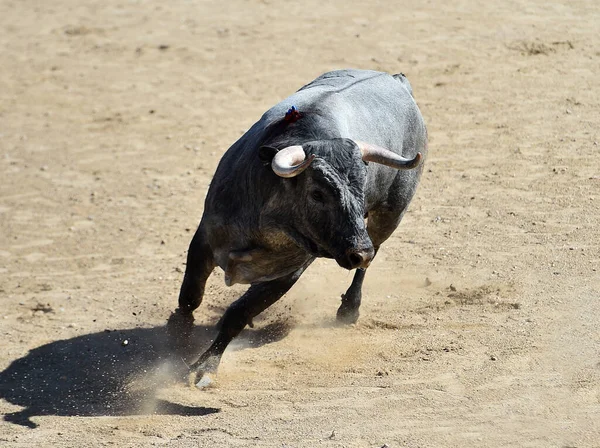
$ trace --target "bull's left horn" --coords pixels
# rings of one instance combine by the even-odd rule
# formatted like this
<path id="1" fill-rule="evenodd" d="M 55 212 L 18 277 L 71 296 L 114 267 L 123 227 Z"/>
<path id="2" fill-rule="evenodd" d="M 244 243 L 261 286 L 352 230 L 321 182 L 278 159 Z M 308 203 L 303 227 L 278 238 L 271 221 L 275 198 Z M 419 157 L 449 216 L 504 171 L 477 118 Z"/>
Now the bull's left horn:
<path id="1" fill-rule="evenodd" d="M 368 143 L 360 141 L 355 141 L 361 151 L 362 159 L 366 162 L 372 162 L 380 164 L 400 170 L 409 170 L 418 167 L 422 159 L 422 153 L 417 153 L 415 157 L 411 159 L 405 158 L 387 149 Z"/>
<path id="2" fill-rule="evenodd" d="M 278 152 L 274 157 L 271 165 L 274 172 L 280 177 L 289 178 L 297 176 L 305 170 L 311 164 L 315 157 L 314 153 L 307 158 L 302 146 L 296 145 L 287 147 Z"/>

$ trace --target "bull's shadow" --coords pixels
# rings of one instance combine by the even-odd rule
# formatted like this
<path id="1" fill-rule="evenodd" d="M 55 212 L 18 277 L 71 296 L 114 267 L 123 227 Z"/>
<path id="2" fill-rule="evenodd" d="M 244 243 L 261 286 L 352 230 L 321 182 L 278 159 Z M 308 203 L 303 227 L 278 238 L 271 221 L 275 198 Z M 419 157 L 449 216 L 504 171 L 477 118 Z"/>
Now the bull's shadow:
<path id="1" fill-rule="evenodd" d="M 13 404 L 25 407 L 23 410 L 5 415 L 3 420 L 32 428 L 38 427 L 30 417 L 47 415 L 64 416 L 116 416 L 152 414 L 167 414 L 189 416 L 200 416 L 218 412 L 219 408 L 187 406 L 156 399 L 157 388 L 165 386 L 165 380 L 184 383 L 188 370 L 184 358 L 200 354 L 210 343 L 215 334 L 213 326 L 194 326 L 189 343 L 184 349 L 174 350 L 169 342 L 168 327 L 160 327 L 117 330 L 90 334 L 50 343 L 32 350 L 24 357 L 16 360 L 0 374 L 0 397 Z M 245 346 L 257 346 L 280 339 L 289 332 L 288 326 L 276 324 L 261 329 L 243 332 L 240 338 Z M 135 381 L 141 377 L 155 375 L 160 381 Z M 165 376 L 165 365 L 169 369 Z"/>

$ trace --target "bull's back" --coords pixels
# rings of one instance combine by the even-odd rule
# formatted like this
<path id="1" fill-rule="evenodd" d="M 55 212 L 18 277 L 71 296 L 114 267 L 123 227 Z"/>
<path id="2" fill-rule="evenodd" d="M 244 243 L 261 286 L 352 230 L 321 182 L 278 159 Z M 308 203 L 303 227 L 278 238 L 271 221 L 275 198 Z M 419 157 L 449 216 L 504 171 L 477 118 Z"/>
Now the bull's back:
<path id="1" fill-rule="evenodd" d="M 266 112 L 260 120 L 265 126 L 282 118 L 290 107 L 294 106 L 302 113 L 315 113 L 320 115 L 337 137 L 349 138 L 366 141 L 386 147 L 401 154 L 403 146 L 408 152 L 404 152 L 404 156 L 414 156 L 408 148 L 415 146 L 413 141 L 404 141 L 408 138 L 424 134 L 424 126 L 422 118 L 412 94 L 412 89 L 404 74 L 392 75 L 381 72 L 365 70 L 339 70 L 323 74 Z"/>
<path id="2" fill-rule="evenodd" d="M 319 126 L 325 127 L 328 138 L 339 137 L 365 141 L 385 147 L 406 157 L 413 157 L 425 148 L 426 133 L 422 118 L 414 99 L 410 85 L 404 75 L 392 75 L 381 72 L 365 70 L 339 70 L 323 74 L 264 113 L 260 120 L 228 150 L 220 162 L 208 195 L 207 207 L 219 213 L 231 214 L 235 210 L 241 211 L 248 207 L 248 190 L 253 190 L 252 196 L 256 198 L 256 187 L 265 183 L 254 178 L 264 172 L 258 159 L 258 149 L 272 125 L 282 121 L 290 107 L 295 106 L 301 115 L 310 114 L 319 115 Z M 372 176 L 379 178 L 386 173 L 396 175 L 391 169 L 371 164 Z M 416 172 L 411 171 L 400 174 L 404 177 L 416 176 Z M 218 201 L 212 197 L 217 189 L 221 196 Z M 300 144 L 303 142 L 291 142 L 288 144 Z M 269 188 L 265 187 L 267 197 Z M 222 196 L 228 196 L 224 202 Z M 389 185 L 389 181 L 382 184 Z"/>

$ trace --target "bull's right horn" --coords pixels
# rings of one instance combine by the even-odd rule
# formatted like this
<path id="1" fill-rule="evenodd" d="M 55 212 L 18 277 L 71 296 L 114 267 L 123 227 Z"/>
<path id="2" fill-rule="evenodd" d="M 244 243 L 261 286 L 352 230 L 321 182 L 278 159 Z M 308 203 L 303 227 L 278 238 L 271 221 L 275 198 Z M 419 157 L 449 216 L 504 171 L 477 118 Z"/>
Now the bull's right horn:
<path id="1" fill-rule="evenodd" d="M 271 164 L 273 171 L 279 176 L 285 178 L 295 177 L 301 173 L 311 164 L 315 157 L 314 153 L 307 158 L 302 146 L 298 145 L 287 147 L 278 152 L 274 157 Z"/>
<path id="2" fill-rule="evenodd" d="M 418 167 L 422 158 L 422 153 L 417 153 L 415 157 L 411 159 L 405 158 L 387 149 L 368 143 L 360 141 L 355 141 L 361 151 L 362 159 L 366 162 L 372 162 L 380 164 L 400 170 L 409 170 Z"/>

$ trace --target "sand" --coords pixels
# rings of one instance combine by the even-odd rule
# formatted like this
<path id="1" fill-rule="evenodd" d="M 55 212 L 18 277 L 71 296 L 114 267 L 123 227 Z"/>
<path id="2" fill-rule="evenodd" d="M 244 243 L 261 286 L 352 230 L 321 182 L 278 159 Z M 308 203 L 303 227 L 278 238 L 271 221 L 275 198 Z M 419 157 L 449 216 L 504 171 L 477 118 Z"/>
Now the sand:
<path id="1" fill-rule="evenodd" d="M 0 304 L 0 444 L 4 447 L 212 447 L 600 447 L 600 65 L 600 9 L 596 1 L 408 2 L 170 1 L 40 2 L 5 0 L 0 3 Z M 265 110 L 326 70 L 349 67 L 406 73 L 429 128 L 430 153 L 419 190 L 401 226 L 385 244 L 367 273 L 360 318 L 356 326 L 335 326 L 335 310 L 353 275 L 327 260 L 315 262 L 289 294 L 255 321 L 225 353 L 216 387 L 200 392 L 184 382 L 185 365 L 168 351 L 164 325 L 176 304 L 188 244 L 199 220 L 210 179 L 222 154 Z M 202 305 L 196 312 L 195 351 L 206 347 L 220 314 L 245 288 L 225 288 L 222 273 L 214 271 Z"/>

